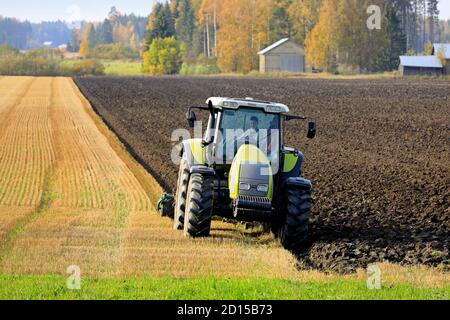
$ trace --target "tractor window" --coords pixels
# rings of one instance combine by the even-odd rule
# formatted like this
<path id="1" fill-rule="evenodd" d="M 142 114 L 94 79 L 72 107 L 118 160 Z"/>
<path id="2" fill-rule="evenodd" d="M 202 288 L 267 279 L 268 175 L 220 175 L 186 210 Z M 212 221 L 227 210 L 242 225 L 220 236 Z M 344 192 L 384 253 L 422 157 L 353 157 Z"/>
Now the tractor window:
<path id="1" fill-rule="evenodd" d="M 226 155 L 227 163 L 231 163 L 238 149 L 244 144 L 253 144 L 257 146 L 271 158 L 278 158 L 280 138 L 279 134 L 280 128 L 280 115 L 267 113 L 262 110 L 251 108 L 240 108 L 237 110 L 224 110 L 219 128 L 221 137 L 218 148 L 220 151 L 221 156 Z"/>

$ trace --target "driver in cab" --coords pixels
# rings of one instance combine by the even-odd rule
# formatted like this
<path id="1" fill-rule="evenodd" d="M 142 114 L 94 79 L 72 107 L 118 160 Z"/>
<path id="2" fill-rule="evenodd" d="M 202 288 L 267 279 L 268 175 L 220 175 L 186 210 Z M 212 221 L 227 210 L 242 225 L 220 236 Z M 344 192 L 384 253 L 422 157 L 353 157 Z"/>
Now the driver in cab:
<path id="1" fill-rule="evenodd" d="M 250 120 L 249 125 L 249 129 L 241 135 L 238 139 L 239 140 L 247 139 L 251 143 L 255 143 L 258 141 L 259 129 L 259 120 L 256 116 L 252 116 Z"/>

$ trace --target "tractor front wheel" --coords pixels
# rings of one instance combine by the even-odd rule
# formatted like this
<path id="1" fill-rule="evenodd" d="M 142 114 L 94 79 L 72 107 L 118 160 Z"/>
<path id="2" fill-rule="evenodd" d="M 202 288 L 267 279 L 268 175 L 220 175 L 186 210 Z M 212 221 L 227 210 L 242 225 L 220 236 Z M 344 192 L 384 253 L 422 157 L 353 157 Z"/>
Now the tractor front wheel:
<path id="1" fill-rule="evenodd" d="M 308 239 L 309 219 L 312 207 L 311 200 L 311 192 L 308 190 L 304 190 L 296 188 L 292 188 L 287 190 L 287 200 L 285 210 L 286 217 L 279 227 L 278 232 L 278 238 L 285 249 L 295 252 L 298 252 L 306 246 Z"/>
<path id="2" fill-rule="evenodd" d="M 210 236 L 213 208 L 214 182 L 213 177 L 209 177 L 198 174 L 192 174 L 188 188 L 184 224 L 184 232 L 187 237 L 205 237 Z"/>
<path id="3" fill-rule="evenodd" d="M 176 194 L 175 199 L 174 222 L 174 230 L 183 230 L 184 226 L 185 215 L 187 192 L 190 175 L 188 166 L 187 161 L 183 156 L 180 166 L 178 178 Z"/>

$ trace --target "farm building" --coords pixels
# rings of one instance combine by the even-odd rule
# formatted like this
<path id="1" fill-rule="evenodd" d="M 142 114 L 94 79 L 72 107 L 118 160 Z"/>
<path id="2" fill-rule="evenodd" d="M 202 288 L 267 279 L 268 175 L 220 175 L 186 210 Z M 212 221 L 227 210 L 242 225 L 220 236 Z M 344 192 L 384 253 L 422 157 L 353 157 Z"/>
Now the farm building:
<path id="1" fill-rule="evenodd" d="M 295 43 L 288 38 L 285 38 L 271 45 L 258 53 L 260 57 L 260 73 L 277 72 L 305 72 L 305 51 L 303 47 Z"/>
<path id="2" fill-rule="evenodd" d="M 444 70 L 443 66 L 441 62 L 437 56 L 400 56 L 400 63 L 399 70 L 402 75 L 442 75 Z"/>
<path id="3" fill-rule="evenodd" d="M 448 75 L 450 75 L 450 44 L 435 43 L 433 46 L 433 55 L 438 57 L 439 59 L 443 58 L 446 62 L 444 66 L 444 73 Z"/>

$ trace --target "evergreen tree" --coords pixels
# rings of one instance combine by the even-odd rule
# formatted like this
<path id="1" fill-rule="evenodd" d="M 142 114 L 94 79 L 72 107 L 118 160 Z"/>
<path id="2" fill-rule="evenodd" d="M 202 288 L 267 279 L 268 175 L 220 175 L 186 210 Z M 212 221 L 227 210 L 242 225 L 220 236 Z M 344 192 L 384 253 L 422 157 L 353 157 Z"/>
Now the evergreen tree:
<path id="1" fill-rule="evenodd" d="M 187 58 L 191 59 L 195 58 L 196 54 L 193 50 L 193 42 L 194 36 L 196 29 L 196 15 L 191 0 L 179 0 L 177 8 L 178 16 L 175 20 L 175 25 L 176 35 L 177 39 L 185 44 Z"/>
<path id="2" fill-rule="evenodd" d="M 78 52 L 80 49 L 80 37 L 79 30 L 77 29 L 73 29 L 72 32 L 71 38 L 68 44 L 68 50 L 72 52 Z"/>
<path id="3" fill-rule="evenodd" d="M 168 10 L 169 7 L 160 3 L 156 3 L 153 8 L 151 15 L 149 16 L 148 23 L 145 40 L 145 50 L 147 50 L 152 42 L 156 38 L 165 38 L 174 36 L 173 19 L 170 10 Z"/>
<path id="4" fill-rule="evenodd" d="M 275 42 L 283 38 L 290 37 L 290 22 L 288 16 L 287 10 L 288 6 L 288 2 L 284 0 L 284 1 L 276 0 L 275 4 L 270 13 L 269 22 L 270 20 L 269 27 L 269 31 L 270 29 L 269 36 L 270 42 Z"/>
<path id="5" fill-rule="evenodd" d="M 166 25 L 166 34 L 170 37 L 176 36 L 174 35 L 176 34 L 175 27 L 175 21 L 174 17 L 170 8 L 170 5 L 167 1 L 164 6 L 164 17 Z"/>
<path id="6" fill-rule="evenodd" d="M 401 27 L 401 22 L 396 13 L 394 9 L 391 5 L 386 5 L 386 11 L 387 29 L 388 45 L 386 53 L 387 59 L 387 65 L 383 69 L 378 71 L 392 70 L 397 69 L 399 64 L 399 56 L 405 54 L 407 50 L 407 41 L 406 36 Z"/>
<path id="7" fill-rule="evenodd" d="M 428 0 L 428 5 L 427 9 L 429 24 L 430 42 L 434 44 L 435 37 L 435 33 L 439 20 L 438 16 L 439 17 L 438 0 Z"/>
<path id="8" fill-rule="evenodd" d="M 109 44 L 113 43 L 113 28 L 109 19 L 105 19 L 103 23 L 97 27 L 96 32 L 97 44 Z"/>

